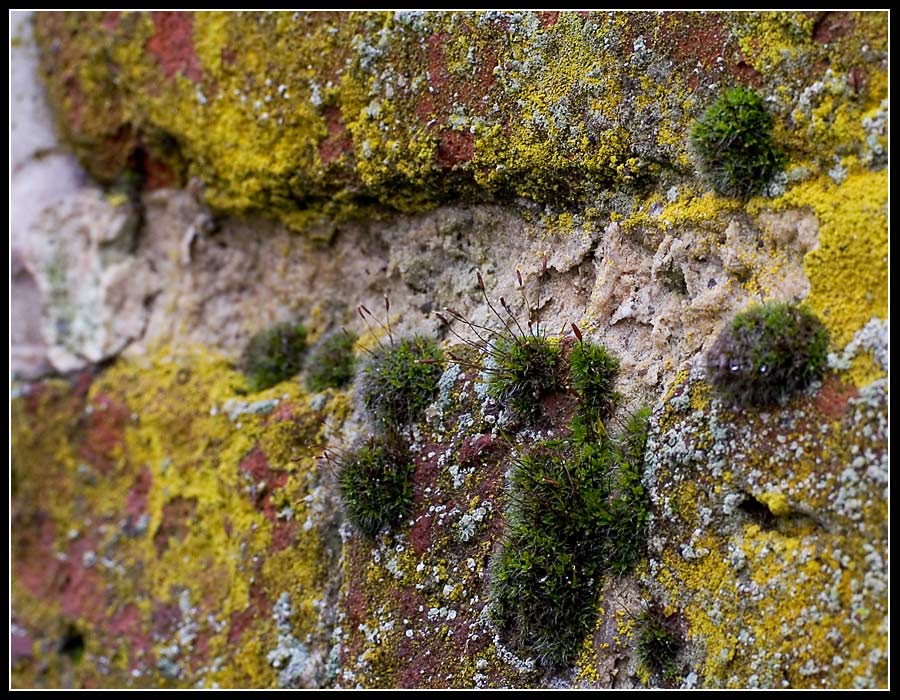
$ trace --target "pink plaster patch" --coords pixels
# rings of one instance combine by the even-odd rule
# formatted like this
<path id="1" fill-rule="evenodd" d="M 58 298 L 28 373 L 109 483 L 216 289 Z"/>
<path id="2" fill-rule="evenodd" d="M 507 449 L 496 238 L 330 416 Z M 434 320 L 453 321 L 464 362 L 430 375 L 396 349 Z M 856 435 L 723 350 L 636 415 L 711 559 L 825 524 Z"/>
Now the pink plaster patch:
<path id="1" fill-rule="evenodd" d="M 151 631 L 154 638 L 163 639 L 171 636 L 180 622 L 182 616 L 178 605 L 173 603 L 171 604 L 165 604 L 158 601 L 154 601 L 151 616 Z"/>
<path id="2" fill-rule="evenodd" d="M 427 47 L 428 73 L 430 85 L 435 89 L 439 89 L 449 80 L 450 76 L 446 66 L 447 62 L 445 56 L 444 45 L 452 38 L 450 34 L 444 33 L 440 33 L 429 36 L 427 40 Z"/>
<path id="3" fill-rule="evenodd" d="M 127 496 L 125 512 L 131 518 L 136 519 L 146 512 L 147 497 L 152 484 L 152 474 L 149 469 L 144 468 L 137 476 L 132 487 Z"/>
<path id="4" fill-rule="evenodd" d="M 188 498 L 177 496 L 167 502 L 163 507 L 162 520 L 154 535 L 154 545 L 159 556 L 167 549 L 170 539 L 183 540 L 190 530 L 190 525 L 194 518 L 197 505 L 197 498 Z"/>
<path id="5" fill-rule="evenodd" d="M 413 526 L 410 535 L 411 544 L 416 555 L 420 556 L 429 551 L 431 544 L 431 516 L 426 515 L 416 520 Z"/>
<path id="6" fill-rule="evenodd" d="M 460 464 L 464 466 L 468 466 L 481 464 L 484 460 L 485 456 L 497 451 L 496 439 L 488 434 L 481 434 L 464 439 L 460 452 Z"/>
<path id="7" fill-rule="evenodd" d="M 295 542 L 298 526 L 296 522 L 290 521 L 278 520 L 273 523 L 272 541 L 270 547 L 273 552 L 281 551 L 289 547 Z"/>
<path id="8" fill-rule="evenodd" d="M 10 662 L 13 667 L 21 660 L 32 657 L 32 646 L 33 642 L 32 638 L 26 631 L 19 629 L 11 630 L 10 639 Z"/>
<path id="9" fill-rule="evenodd" d="M 250 585 L 249 604 L 247 608 L 242 611 L 232 612 L 229 623 L 228 641 L 231 645 L 240 640 L 243 634 L 252 624 L 256 620 L 263 620 L 269 615 L 270 604 L 263 589 L 257 581 Z"/>
<path id="10" fill-rule="evenodd" d="M 294 409 L 292 404 L 286 401 L 282 401 L 270 416 L 266 423 L 269 424 L 281 422 L 293 419 Z"/>
<path id="11" fill-rule="evenodd" d="M 63 564 L 55 557 L 53 550 L 56 532 L 55 524 L 49 515 L 39 511 L 34 514 L 29 522 L 20 524 L 14 521 L 17 532 L 16 549 L 11 573 L 28 591 L 34 597 L 44 598 L 53 593 L 53 587 Z"/>
<path id="12" fill-rule="evenodd" d="M 449 168 L 471 161 L 474 155 L 474 135 L 468 131 L 448 131 L 442 135 L 438 145 L 437 154 L 437 160 L 442 167 Z"/>
<path id="13" fill-rule="evenodd" d="M 560 11 L 544 11 L 539 13 L 539 17 L 542 28 L 546 29 L 555 25 L 559 20 Z"/>
<path id="14" fill-rule="evenodd" d="M 193 42 L 193 14 L 186 12 L 167 11 L 150 13 L 156 32 L 148 41 L 146 47 L 148 51 L 156 57 L 167 79 L 173 81 L 180 73 L 196 83 L 202 79 L 202 69 Z"/>
<path id="15" fill-rule="evenodd" d="M 106 393 L 100 393 L 91 404 L 92 410 L 88 423 L 87 437 L 82 444 L 80 452 L 82 457 L 102 473 L 108 473 L 114 465 L 116 447 L 123 445 L 124 431 L 131 414 L 129 407 L 121 400 Z"/>
<path id="16" fill-rule="evenodd" d="M 140 614 L 136 605 L 130 604 L 118 610 L 111 618 L 107 627 L 108 631 L 117 637 L 131 636 L 140 630 Z"/>
<path id="17" fill-rule="evenodd" d="M 822 387 L 815 398 L 815 406 L 822 415 L 831 420 L 839 418 L 845 413 L 850 399 L 858 396 L 858 390 L 855 386 L 841 382 L 834 374 L 827 374 L 823 381 Z"/>
<path id="18" fill-rule="evenodd" d="M 337 160 L 343 155 L 353 151 L 353 144 L 352 139 L 344 124 L 340 108 L 331 105 L 323 110 L 323 116 L 329 133 L 319 144 L 319 155 L 323 164 L 327 165 Z"/>
<path id="19" fill-rule="evenodd" d="M 103 594 L 103 581 L 94 569 L 95 564 L 89 564 L 91 558 L 98 558 L 96 551 L 98 543 L 85 535 L 74 541 L 66 552 L 67 558 L 60 580 L 60 607 L 64 615 L 73 619 L 84 618 L 96 624 L 102 621 L 105 616 L 106 598 Z"/>
<path id="20" fill-rule="evenodd" d="M 103 26 L 110 31 L 115 30 L 119 23 L 122 13 L 119 11 L 109 11 L 104 14 L 102 22 Z"/>
<path id="21" fill-rule="evenodd" d="M 146 178 L 144 185 L 145 191 L 150 191 L 178 186 L 180 178 L 178 174 L 175 170 L 165 163 L 152 157 L 146 157 L 143 163 L 143 167 Z"/>
<path id="22" fill-rule="evenodd" d="M 257 508 L 278 528 L 284 522 L 278 520 L 276 510 L 271 498 L 272 492 L 276 489 L 281 488 L 287 483 L 288 473 L 284 471 L 278 471 L 270 469 L 267 457 L 257 445 L 244 458 L 239 465 L 240 469 L 250 475 L 253 484 L 257 485 L 255 501 Z M 285 546 L 285 537 L 289 540 L 292 535 L 288 532 L 283 531 L 278 533 L 279 539 L 278 544 Z M 263 489 L 258 487 L 263 481 L 265 485 Z"/>

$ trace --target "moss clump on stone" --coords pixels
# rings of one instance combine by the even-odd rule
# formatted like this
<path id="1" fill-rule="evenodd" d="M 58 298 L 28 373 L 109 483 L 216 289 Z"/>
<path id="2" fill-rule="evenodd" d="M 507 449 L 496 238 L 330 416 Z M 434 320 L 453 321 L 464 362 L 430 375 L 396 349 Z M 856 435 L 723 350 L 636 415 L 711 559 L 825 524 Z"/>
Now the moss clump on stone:
<path id="1" fill-rule="evenodd" d="M 343 331 L 326 336 L 313 346 L 306 361 L 306 379 L 307 387 L 312 391 L 321 391 L 327 388 L 342 388 L 352 381 L 355 369 L 355 358 L 353 349 L 357 336 L 351 332 Z"/>
<path id="2" fill-rule="evenodd" d="M 560 365 L 561 353 L 559 345 L 550 341 L 546 336 L 531 333 L 518 336 L 498 336 L 495 340 L 491 352 L 489 392 L 519 417 L 532 418 L 539 412 L 541 399 L 547 395 L 563 388 L 563 376 Z"/>
<path id="3" fill-rule="evenodd" d="M 434 398 L 442 371 L 442 352 L 435 341 L 414 335 L 381 347 L 374 351 L 361 370 L 359 375 L 360 397 L 363 405 L 379 427 L 395 429 L 418 418 L 421 412 Z"/>
<path id="4" fill-rule="evenodd" d="M 343 507 L 349 521 L 365 535 L 373 537 L 384 528 L 396 523 L 409 511 L 413 497 L 412 479 L 414 467 L 408 448 L 403 439 L 396 432 L 390 432 L 385 435 L 371 438 L 358 448 L 342 454 L 337 461 L 338 465 L 337 479 Z"/>
<path id="5" fill-rule="evenodd" d="M 676 662 L 676 658 L 682 646 L 682 641 L 675 624 L 675 616 L 666 616 L 658 606 L 653 605 L 640 616 L 638 621 L 639 627 L 637 638 L 637 654 L 639 662 L 652 674 L 669 683 L 678 677 L 679 670 Z"/>
<path id="6" fill-rule="evenodd" d="M 605 503 L 609 496 L 607 467 L 592 450 L 575 450 L 566 442 L 550 441 L 541 444 L 519 459 L 513 470 L 508 528 L 499 557 L 493 564 L 491 588 L 492 598 L 491 614 L 507 643 L 514 647 L 526 648 L 544 663 L 563 665 L 576 654 L 584 636 L 590 629 L 596 616 L 596 578 L 602 573 L 601 558 L 596 550 L 597 533 L 608 522 L 609 516 Z"/>
<path id="7" fill-rule="evenodd" d="M 606 533 L 610 566 L 618 573 L 631 569 L 645 556 L 650 507 L 648 495 L 642 483 L 642 468 L 650 415 L 650 409 L 645 406 L 630 416 L 616 446 L 617 482 L 616 494 L 610 505 L 611 518 Z"/>
<path id="8" fill-rule="evenodd" d="M 825 367 L 828 344 L 828 332 L 812 311 L 792 304 L 775 302 L 752 307 L 738 314 L 720 334 L 707 355 L 707 370 L 709 379 L 720 393 L 738 403 L 754 406 L 768 405 L 791 393 L 802 389 L 821 376 Z"/>
<path id="9" fill-rule="evenodd" d="M 557 440 L 542 442 L 517 461 L 512 472 L 507 530 L 500 553 L 493 565 L 491 587 L 492 602 L 491 615 L 509 645 L 524 648 L 550 666 L 570 665 L 596 620 L 598 591 L 603 574 L 621 574 L 634 566 L 643 554 L 647 515 L 647 498 L 640 481 L 640 464 L 646 427 L 646 412 L 642 413 L 634 434 L 628 430 L 623 444 L 607 439 L 597 441 Z"/>
<path id="10" fill-rule="evenodd" d="M 307 330 L 301 322 L 284 322 L 260 332 L 253 336 L 247 345 L 240 361 L 241 368 L 247 377 L 248 387 L 255 392 L 269 388 L 299 373 L 302 368 L 307 346 Z"/>
<path id="11" fill-rule="evenodd" d="M 580 340 L 573 347 L 569 358 L 570 384 L 580 399 L 579 412 L 588 421 L 604 420 L 611 415 L 619 398 L 613 387 L 619 370 L 619 361 L 602 346 Z"/>
<path id="12" fill-rule="evenodd" d="M 709 107 L 695 124 L 691 136 L 692 143 L 701 161 L 702 172 L 715 191 L 725 196 L 748 197 L 759 192 L 784 165 L 786 160 L 783 151 L 774 143 L 772 133 L 772 118 L 766 111 L 761 97 L 753 90 L 736 86 L 727 90 Z"/>

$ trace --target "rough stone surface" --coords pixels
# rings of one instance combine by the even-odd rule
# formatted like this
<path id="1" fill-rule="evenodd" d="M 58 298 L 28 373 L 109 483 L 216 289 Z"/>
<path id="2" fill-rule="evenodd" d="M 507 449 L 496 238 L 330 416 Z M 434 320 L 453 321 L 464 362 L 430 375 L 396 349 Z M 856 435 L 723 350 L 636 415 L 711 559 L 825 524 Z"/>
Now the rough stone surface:
<path id="1" fill-rule="evenodd" d="M 887 295 L 887 14 L 816 12 L 710 13 L 255 13 L 13 13 L 11 148 L 11 683 L 17 687 L 883 687 L 887 686 L 889 325 Z M 506 526 L 510 465 L 537 440 L 566 435 L 576 399 L 570 391 L 546 397 L 538 420 L 516 423 L 488 393 L 480 367 L 449 363 L 420 422 L 403 430 L 415 463 L 412 510 L 397 527 L 368 540 L 342 519 L 332 457 L 373 432 L 353 388 L 309 393 L 301 376 L 254 394 L 235 364 L 251 335 L 281 320 L 304 321 L 312 342 L 341 326 L 356 333 L 358 356 L 393 336 L 422 332 L 483 364 L 491 361 L 465 343 L 511 322 L 501 297 L 519 321 L 570 347 L 575 332 L 604 345 L 620 359 L 620 409 L 602 428 L 616 436 L 631 409 L 653 407 L 641 473 L 652 511 L 645 558 L 630 573 L 595 581 L 599 615 L 571 668 L 547 668 L 528 649 L 508 648 L 490 619 L 490 579 Z M 830 337 L 828 368 L 820 383 L 765 409 L 744 409 L 717 396 L 703 375 L 704 356 L 725 323 L 750 303 L 771 300 L 802 302 L 824 322 Z M 761 94 L 788 164 L 756 197 L 740 200 L 716 196 L 702 179 L 688 136 L 694 121 L 726 86 L 749 85 Z M 645 612 L 665 613 L 679 644 L 665 675 L 654 673 L 636 651 Z M 444 326 L 445 306 L 471 319 Z"/>
<path id="2" fill-rule="evenodd" d="M 48 359 L 56 370 L 63 372 L 79 369 L 115 356 L 132 340 L 142 335 L 146 320 L 146 303 L 159 289 L 149 262 L 133 255 L 138 229 L 138 215 L 131 203 L 126 200 L 117 202 L 92 189 L 85 189 L 48 207 L 30 228 L 22 252 L 24 267 L 34 281 L 41 298 L 41 332 L 46 343 Z"/>
<path id="3" fill-rule="evenodd" d="M 46 356 L 46 344 L 40 332 L 40 299 L 35 289 L 36 283 L 22 262 L 22 250 L 28 239 L 28 231 L 34 219 L 43 209 L 79 189 L 85 177 L 73 156 L 59 145 L 54 129 L 51 111 L 46 102 L 44 86 L 36 79 L 38 52 L 33 40 L 30 13 L 12 12 L 10 19 L 11 38 L 17 43 L 11 48 L 10 75 L 10 203 L 10 238 L 11 272 L 10 287 L 11 341 L 10 362 L 13 375 L 31 377 L 40 375 L 51 369 Z"/>
<path id="4" fill-rule="evenodd" d="M 639 382 L 642 390 L 661 390 L 683 361 L 709 344 L 720 327 L 752 294 L 741 282 L 750 279 L 775 299 L 798 300 L 809 290 L 801 264 L 816 230 L 814 219 L 793 214 L 768 215 L 755 228 L 733 222 L 719 235 L 687 226 L 664 236 L 652 227 L 626 232 L 615 222 L 602 231 L 551 232 L 497 206 L 443 207 L 433 212 L 385 222 L 345 223 L 337 227 L 330 246 L 315 245 L 267 221 L 219 222 L 188 193 L 161 190 L 144 196 L 145 230 L 133 252 L 120 258 L 129 273 L 128 304 L 148 299 L 147 312 L 116 313 L 114 318 L 134 325 L 114 330 L 109 343 L 142 338 L 128 350 L 135 355 L 163 343 L 201 343 L 237 356 L 249 334 L 293 315 L 312 318 L 319 329 L 342 325 L 366 330 L 354 311 L 356 303 L 378 309 L 385 294 L 391 298 L 399 332 L 425 329 L 446 334 L 432 313 L 450 305 L 480 324 L 498 325 L 479 291 L 474 271 L 480 269 L 492 299 L 504 297 L 521 317 L 527 316 L 526 303 L 517 287 L 516 270 L 521 271 L 534 320 L 551 332 L 575 323 L 600 338 L 620 356 L 628 383 Z M 103 314 L 87 300 L 60 300 L 42 271 L 48 264 L 42 260 L 32 266 L 54 303 L 95 319 Z M 98 230 L 99 216 L 86 207 L 105 206 L 83 196 L 66 203 L 74 211 L 71 227 L 88 218 Z M 95 361 L 110 354 L 81 351 L 80 357 Z M 81 275 L 75 288 L 84 293 L 101 283 L 86 286 Z M 457 323 L 453 330 L 476 339 L 464 325 Z M 50 220 L 44 230 L 59 230 L 58 222 Z M 546 255 L 548 275 L 539 275 Z M 64 233 L 58 240 L 75 238 Z"/>

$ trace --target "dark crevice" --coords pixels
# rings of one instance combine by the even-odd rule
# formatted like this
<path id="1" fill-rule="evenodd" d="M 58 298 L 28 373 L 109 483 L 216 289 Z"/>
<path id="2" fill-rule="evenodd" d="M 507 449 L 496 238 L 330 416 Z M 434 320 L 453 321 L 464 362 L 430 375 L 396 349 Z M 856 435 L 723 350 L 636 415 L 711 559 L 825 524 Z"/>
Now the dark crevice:
<path id="1" fill-rule="evenodd" d="M 764 531 L 776 531 L 783 535 L 792 535 L 812 529 L 830 531 L 832 529 L 827 521 L 823 520 L 819 515 L 801 510 L 793 510 L 787 513 L 775 515 L 766 504 L 749 494 L 745 494 L 744 501 L 737 507 Z"/>
<path id="2" fill-rule="evenodd" d="M 751 520 L 758 524 L 764 530 L 771 530 L 776 529 L 776 518 L 765 504 L 761 502 L 751 495 L 747 495 L 744 500 L 739 506 L 740 510 L 749 516 Z"/>
<path id="3" fill-rule="evenodd" d="M 59 648 L 59 652 L 63 655 L 68 657 L 77 664 L 80 661 L 84 653 L 85 645 L 85 641 L 84 636 L 75 626 L 70 624 L 67 628 L 60 641 Z"/>
<path id="4" fill-rule="evenodd" d="M 688 289 L 686 280 L 683 269 L 676 263 L 670 260 L 666 266 L 661 268 L 658 272 L 658 277 L 665 287 L 667 289 L 683 296 L 687 295 Z"/>

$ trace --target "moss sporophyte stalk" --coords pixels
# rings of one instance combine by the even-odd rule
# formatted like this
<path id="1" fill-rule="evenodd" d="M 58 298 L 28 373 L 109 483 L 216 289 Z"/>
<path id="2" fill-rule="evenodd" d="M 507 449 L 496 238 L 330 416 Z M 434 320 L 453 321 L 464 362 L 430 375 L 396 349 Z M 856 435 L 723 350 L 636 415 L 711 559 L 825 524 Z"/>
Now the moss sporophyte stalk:
<path id="1" fill-rule="evenodd" d="M 578 341 L 567 353 L 559 339 L 544 335 L 535 319 L 520 274 L 518 280 L 529 318 L 521 323 L 502 296 L 497 307 L 488 298 L 480 272 L 476 274 L 477 284 L 500 329 L 475 323 L 450 307 L 436 316 L 475 353 L 447 352 L 448 361 L 477 370 L 487 383 L 488 392 L 521 422 L 540 417 L 541 400 L 552 393 L 572 392 L 577 403 L 573 422 L 560 438 L 539 441 L 514 458 L 509 484 L 506 528 L 500 550 L 491 567 L 491 616 L 507 645 L 527 651 L 551 667 L 570 664 L 597 617 L 597 594 L 604 576 L 626 573 L 644 556 L 648 506 L 640 475 L 649 411 L 643 410 L 631 417 L 615 440 L 605 428 L 619 398 L 614 387 L 620 364 L 605 348 L 585 340 L 578 326 L 571 325 Z M 444 356 L 434 341 L 419 336 L 396 339 L 389 324 L 376 321 L 388 339 L 371 353 L 357 375 L 357 390 L 376 433 L 349 450 L 331 450 L 345 515 L 357 530 L 370 538 L 399 523 L 412 507 L 413 459 L 404 433 L 434 397 Z M 478 340 L 467 340 L 451 328 L 451 318 L 465 324 Z M 367 323 L 375 317 L 361 305 L 357 311 Z"/>
<path id="2" fill-rule="evenodd" d="M 522 326 L 503 297 L 499 301 L 500 312 L 487 296 L 481 274 L 477 275 L 478 288 L 501 327 L 499 331 L 473 322 L 451 308 L 438 316 L 454 334 L 486 355 L 480 365 L 450 352 L 449 360 L 478 369 L 487 380 L 489 394 L 521 420 L 538 419 L 542 397 L 571 388 L 579 401 L 567 437 L 538 442 L 515 458 L 510 477 L 506 526 L 501 549 L 491 567 L 491 616 L 508 645 L 531 653 L 550 667 L 570 664 L 597 618 L 597 592 L 604 576 L 623 573 L 635 565 L 644 553 L 649 506 L 640 476 L 649 410 L 642 410 L 629 421 L 620 438 L 613 440 L 604 426 L 619 398 L 614 386 L 619 367 L 617 359 L 601 346 L 585 341 L 579 327 L 572 325 L 577 341 L 567 354 L 558 339 L 544 336 L 533 319 L 520 274 L 518 278 L 530 319 Z M 467 325 L 479 341 L 470 341 L 452 330 L 450 317 Z"/>
<path id="3" fill-rule="evenodd" d="M 540 290 L 537 306 L 532 304 L 525 291 L 521 273 L 517 272 L 518 287 L 529 318 L 522 325 L 503 296 L 499 300 L 500 312 L 488 296 L 481 273 L 476 273 L 477 285 L 486 304 L 500 324 L 500 330 L 474 323 L 454 309 L 445 306 L 445 314 L 435 314 L 455 336 L 485 356 L 485 361 L 475 367 L 487 378 L 488 393 L 519 419 L 534 419 L 540 415 L 542 400 L 549 395 L 563 391 L 565 386 L 562 362 L 562 349 L 558 339 L 547 336 L 535 320 L 535 308 L 540 305 Z M 472 341 L 453 330 L 449 316 L 465 324 L 478 340 Z M 547 269 L 547 259 L 545 255 L 539 278 L 542 285 Z M 472 364 L 457 355 L 450 354 L 450 359 L 462 365 Z"/>
<path id="4" fill-rule="evenodd" d="M 442 372 L 442 351 L 433 339 L 417 336 L 395 339 L 388 319 L 381 324 L 364 305 L 359 305 L 356 312 L 371 329 L 370 318 L 386 333 L 387 342 L 368 352 L 368 357 L 359 369 L 356 378 L 356 390 L 375 434 L 348 450 L 333 449 L 324 456 L 337 467 L 337 480 L 344 511 L 349 521 L 363 534 L 373 537 L 385 528 L 395 525 L 407 514 L 412 503 L 413 461 L 404 431 L 419 418 L 422 411 L 434 398 Z M 347 381 L 346 373 L 351 359 L 352 336 L 326 338 L 319 347 L 323 358 L 333 355 L 329 362 L 332 369 L 307 377 L 311 382 L 321 373 L 330 381 Z M 390 313 L 390 300 L 385 296 L 385 313 Z"/>
<path id="5" fill-rule="evenodd" d="M 558 344 L 543 336 L 533 335 L 515 339 L 497 338 L 494 344 L 492 371 L 490 376 L 489 394 L 508 407 L 515 415 L 529 417 L 540 411 L 540 399 L 549 394 L 563 388 L 559 365 L 561 352 Z"/>

